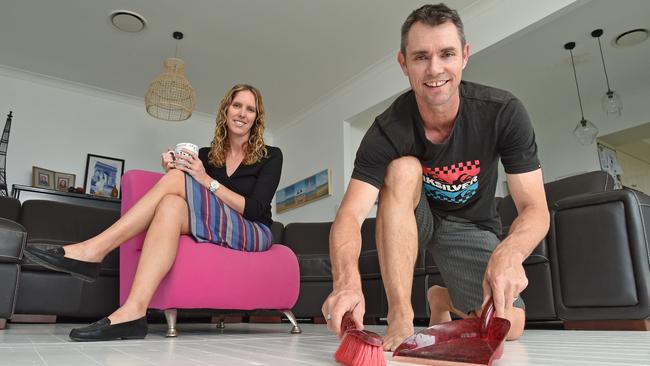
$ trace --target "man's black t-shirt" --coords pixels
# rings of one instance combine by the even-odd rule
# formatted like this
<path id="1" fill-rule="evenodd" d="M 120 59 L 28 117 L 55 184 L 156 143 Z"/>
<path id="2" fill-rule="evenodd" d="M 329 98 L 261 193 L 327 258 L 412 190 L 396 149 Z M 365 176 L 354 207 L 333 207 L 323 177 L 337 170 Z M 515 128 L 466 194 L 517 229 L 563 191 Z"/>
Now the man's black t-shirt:
<path id="1" fill-rule="evenodd" d="M 501 231 L 494 201 L 498 172 L 499 157 L 507 174 L 515 174 L 529 172 L 540 168 L 534 134 L 530 119 L 522 103 L 509 92 L 478 84 L 462 81 L 460 85 L 460 106 L 452 132 L 443 143 L 435 144 L 426 139 L 423 125 L 413 90 L 409 91 L 398 97 L 388 109 L 378 116 L 365 135 L 357 152 L 352 178 L 366 182 L 382 189 L 386 167 L 392 160 L 404 156 L 415 156 L 422 162 L 423 186 L 433 213 L 443 216 L 451 215 L 469 220 L 500 235 Z"/>

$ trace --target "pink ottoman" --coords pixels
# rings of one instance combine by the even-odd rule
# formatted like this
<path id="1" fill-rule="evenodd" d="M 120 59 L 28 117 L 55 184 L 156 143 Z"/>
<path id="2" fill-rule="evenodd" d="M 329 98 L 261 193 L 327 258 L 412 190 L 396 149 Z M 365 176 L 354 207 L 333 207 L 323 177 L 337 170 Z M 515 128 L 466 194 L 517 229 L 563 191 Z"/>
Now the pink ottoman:
<path id="1" fill-rule="evenodd" d="M 288 247 L 274 243 L 269 250 L 264 252 L 241 252 L 208 243 L 197 243 L 191 236 L 183 235 L 180 239 L 180 243 L 174 264 L 170 271 L 160 284 L 150 303 L 149 308 L 164 310 L 168 325 L 167 336 L 176 336 L 176 309 L 264 310 L 276 310 L 285 314 L 293 325 L 291 333 L 301 333 L 300 329 L 293 314 L 290 310 L 296 303 L 299 292 L 299 268 L 296 256 Z M 121 209 L 122 215 L 161 178 L 162 174 L 140 170 L 129 170 L 122 176 L 122 200 Z M 139 259 L 144 237 L 143 233 L 122 244 L 120 248 L 120 304 L 123 304 L 130 290 Z"/>

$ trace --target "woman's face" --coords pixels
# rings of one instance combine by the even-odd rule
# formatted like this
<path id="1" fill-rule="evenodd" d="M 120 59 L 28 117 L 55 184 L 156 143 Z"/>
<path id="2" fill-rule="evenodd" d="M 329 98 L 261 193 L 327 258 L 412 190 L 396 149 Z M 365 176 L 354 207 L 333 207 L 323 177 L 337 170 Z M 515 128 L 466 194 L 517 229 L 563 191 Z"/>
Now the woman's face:
<path id="1" fill-rule="evenodd" d="M 228 108 L 226 113 L 227 121 L 226 120 L 229 136 L 248 136 L 252 127 L 256 120 L 257 115 L 257 111 L 255 95 L 250 90 L 242 90 L 235 94 L 232 102 Z"/>

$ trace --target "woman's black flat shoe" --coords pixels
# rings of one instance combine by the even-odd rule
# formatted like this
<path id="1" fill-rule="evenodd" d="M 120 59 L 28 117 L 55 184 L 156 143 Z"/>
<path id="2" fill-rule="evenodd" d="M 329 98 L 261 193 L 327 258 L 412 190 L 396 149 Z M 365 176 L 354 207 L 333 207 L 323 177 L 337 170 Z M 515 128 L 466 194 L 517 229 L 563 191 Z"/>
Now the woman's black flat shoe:
<path id="1" fill-rule="evenodd" d="M 33 247 L 29 247 L 25 249 L 25 256 L 32 261 L 44 267 L 54 270 L 68 273 L 87 282 L 93 282 L 98 277 L 100 269 L 100 263 L 82 261 L 64 257 L 66 251 L 61 247 L 57 247 L 45 250 Z"/>
<path id="2" fill-rule="evenodd" d="M 105 341 L 121 339 L 144 339 L 148 332 L 148 328 L 146 316 L 132 321 L 111 325 L 110 320 L 106 317 L 85 327 L 72 329 L 69 336 L 73 341 Z"/>

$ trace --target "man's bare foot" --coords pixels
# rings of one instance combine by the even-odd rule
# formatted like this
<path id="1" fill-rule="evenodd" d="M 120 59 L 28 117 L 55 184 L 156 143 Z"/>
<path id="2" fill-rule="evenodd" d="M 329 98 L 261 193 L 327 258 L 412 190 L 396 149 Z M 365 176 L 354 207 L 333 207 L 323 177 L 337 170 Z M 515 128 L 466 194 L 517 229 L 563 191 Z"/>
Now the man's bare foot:
<path id="1" fill-rule="evenodd" d="M 388 325 L 386 334 L 384 337 L 384 351 L 394 351 L 405 339 L 414 334 L 413 317 L 414 317 L 412 308 L 409 312 L 402 312 L 398 313 L 389 311 L 388 318 Z"/>
<path id="2" fill-rule="evenodd" d="M 451 313 L 463 319 L 473 318 L 478 316 L 473 312 L 466 314 L 454 307 L 448 292 L 447 288 L 434 285 L 427 291 L 427 298 L 429 302 L 431 311 L 430 326 L 449 321 L 451 321 Z"/>
<path id="3" fill-rule="evenodd" d="M 435 285 L 428 289 L 427 298 L 430 308 L 430 321 L 429 326 L 431 326 L 445 322 L 451 321 L 450 311 L 452 307 L 450 297 L 446 288 Z"/>

